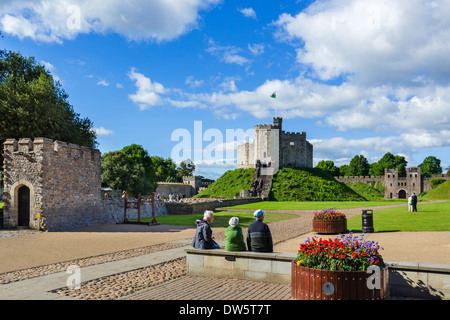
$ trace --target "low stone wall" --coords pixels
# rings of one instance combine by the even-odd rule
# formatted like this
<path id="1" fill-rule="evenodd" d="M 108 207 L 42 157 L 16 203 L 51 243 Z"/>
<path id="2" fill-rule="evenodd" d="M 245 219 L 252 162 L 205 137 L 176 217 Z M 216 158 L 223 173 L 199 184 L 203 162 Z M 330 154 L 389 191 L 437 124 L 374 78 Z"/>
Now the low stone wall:
<path id="1" fill-rule="evenodd" d="M 258 253 L 247 251 L 227 251 L 222 249 L 210 250 L 186 249 L 187 256 L 186 265 L 187 274 L 191 276 L 201 276 L 221 278 L 226 278 L 277 283 L 289 284 L 291 280 L 291 263 L 294 258 L 291 254 L 275 253 Z"/>
<path id="2" fill-rule="evenodd" d="M 235 199 L 184 199 L 179 202 L 165 202 L 165 206 L 167 211 L 167 214 L 172 215 L 176 215 L 197 214 L 202 213 L 207 210 L 216 210 L 217 208 L 226 207 L 249 203 L 260 202 L 262 198 L 239 198 Z"/>
<path id="3" fill-rule="evenodd" d="M 291 284 L 291 263 L 296 258 L 296 254 L 275 253 L 260 253 L 245 251 L 228 251 L 221 249 L 208 250 L 186 249 L 187 265 L 187 275 L 221 278 L 226 278 L 287 284 Z M 389 289 L 391 297 L 406 297 L 418 299 L 443 300 L 450 300 L 450 265 L 404 262 L 387 262 L 389 266 Z"/>

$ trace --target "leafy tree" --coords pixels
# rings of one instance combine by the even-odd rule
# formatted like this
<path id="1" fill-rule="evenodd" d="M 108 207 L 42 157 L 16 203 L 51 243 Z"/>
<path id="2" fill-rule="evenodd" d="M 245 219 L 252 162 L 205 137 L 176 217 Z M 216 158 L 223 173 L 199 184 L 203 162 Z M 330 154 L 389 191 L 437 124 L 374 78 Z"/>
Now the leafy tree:
<path id="1" fill-rule="evenodd" d="M 424 161 L 418 166 L 421 168 L 421 172 L 422 176 L 429 177 L 430 177 L 434 174 L 440 174 L 442 173 L 441 160 L 440 160 L 433 156 L 429 156 L 424 159 Z"/>
<path id="2" fill-rule="evenodd" d="M 0 51 L 0 146 L 9 138 L 21 139 L 25 137 L 33 139 L 37 137 L 44 137 L 89 147 L 96 147 L 96 135 L 93 129 L 93 123 L 87 118 L 80 118 L 68 101 L 68 96 L 60 85 L 42 65 L 38 64 L 33 57 L 26 58 L 19 53 L 13 52 Z M 0 153 L 0 166 L 3 166 L 3 157 Z"/>
<path id="3" fill-rule="evenodd" d="M 139 193 L 146 194 L 153 193 L 156 189 L 156 182 L 155 175 L 151 159 L 146 150 L 144 150 L 141 146 L 133 144 L 133 145 L 128 146 L 119 151 L 115 151 L 107 153 L 102 156 L 102 182 L 112 188 L 118 190 L 126 190 L 128 195 L 135 198 Z"/>
<path id="4" fill-rule="evenodd" d="M 370 165 L 369 164 L 367 160 L 363 155 L 359 155 L 352 158 L 349 165 L 348 170 L 346 173 L 349 176 L 365 176 L 369 174 Z"/>
<path id="5" fill-rule="evenodd" d="M 385 169 L 398 169 L 400 176 L 406 176 L 406 170 L 407 162 L 404 156 L 394 155 L 388 151 L 378 162 L 371 164 L 370 175 L 375 176 L 384 176 Z"/>
<path id="6" fill-rule="evenodd" d="M 321 160 L 316 166 L 316 168 L 320 169 L 328 173 L 332 176 L 338 176 L 339 174 L 339 168 L 335 166 L 334 162 L 330 160 Z"/>
<path id="7" fill-rule="evenodd" d="M 341 165 L 343 166 L 339 167 L 339 176 L 351 176 L 348 174 L 349 170 L 349 165 Z"/>
<path id="8" fill-rule="evenodd" d="M 169 158 L 165 159 L 159 156 L 152 156 L 151 159 L 153 164 L 154 170 L 155 171 L 156 181 L 165 182 L 163 181 L 170 182 L 178 182 L 179 180 L 177 174 L 176 165 L 171 158 Z"/>
<path id="9" fill-rule="evenodd" d="M 188 160 L 182 161 L 177 169 L 177 174 L 179 179 L 182 180 L 183 177 L 186 176 L 192 176 L 196 168 L 193 162 L 189 159 Z"/>

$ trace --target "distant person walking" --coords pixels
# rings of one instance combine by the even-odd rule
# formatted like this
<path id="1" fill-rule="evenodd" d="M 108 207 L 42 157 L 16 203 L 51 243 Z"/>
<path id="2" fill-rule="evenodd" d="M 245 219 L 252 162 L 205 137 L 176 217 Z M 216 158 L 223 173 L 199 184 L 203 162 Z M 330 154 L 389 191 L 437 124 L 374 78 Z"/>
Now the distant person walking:
<path id="1" fill-rule="evenodd" d="M 256 218 L 255 222 L 249 225 L 247 233 L 247 246 L 249 251 L 260 252 L 273 252 L 273 243 L 271 233 L 269 228 L 267 224 L 263 223 L 265 213 L 261 210 L 256 210 L 254 213 L 254 217 Z"/>
<path id="2" fill-rule="evenodd" d="M 229 225 L 225 230 L 225 238 L 226 242 L 225 246 L 225 250 L 230 251 L 244 251 L 246 250 L 246 246 L 244 240 L 242 229 L 240 226 L 238 226 L 239 221 L 238 217 L 232 217 L 229 221 Z"/>
<path id="3" fill-rule="evenodd" d="M 417 212 L 417 196 L 414 191 L 413 194 L 411 198 L 412 198 L 412 210 L 413 212 Z"/>
<path id="4" fill-rule="evenodd" d="M 199 249 L 220 249 L 220 247 L 214 240 L 212 236 L 212 230 L 210 225 L 214 220 L 214 213 L 211 211 L 205 211 L 203 219 L 199 219 L 195 222 L 197 226 L 196 232 L 193 240 L 191 244 L 194 248 Z"/>

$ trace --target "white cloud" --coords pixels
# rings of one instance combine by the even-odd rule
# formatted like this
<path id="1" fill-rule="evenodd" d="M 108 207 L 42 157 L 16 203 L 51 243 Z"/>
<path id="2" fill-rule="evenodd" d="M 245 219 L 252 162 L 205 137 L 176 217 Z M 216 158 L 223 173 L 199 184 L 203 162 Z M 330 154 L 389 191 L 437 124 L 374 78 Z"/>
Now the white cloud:
<path id="1" fill-rule="evenodd" d="M 250 45 L 252 44 L 248 44 L 248 48 L 250 52 L 254 55 L 259 55 L 263 53 L 264 53 L 265 45 L 263 44 L 256 44 Z"/>
<path id="2" fill-rule="evenodd" d="M 239 54 L 243 51 L 239 48 L 234 46 L 222 46 L 216 43 L 210 39 L 209 42 L 209 47 L 205 50 L 209 53 L 217 57 L 222 61 L 229 64 L 237 64 L 241 66 L 248 64 L 252 61 L 241 54 Z"/>
<path id="3" fill-rule="evenodd" d="M 185 84 L 190 85 L 188 86 L 192 89 L 200 87 L 204 85 L 204 81 L 202 80 L 195 80 L 193 76 L 188 76 L 185 81 Z"/>
<path id="4" fill-rule="evenodd" d="M 245 17 L 249 18 L 256 19 L 256 13 L 253 8 L 241 8 L 243 9 L 239 9 L 239 12 L 243 14 Z"/>
<path id="5" fill-rule="evenodd" d="M 56 67 L 52 64 L 49 62 L 45 61 L 41 61 L 41 63 L 50 73 L 54 79 L 55 81 L 59 81 L 61 83 L 63 82 L 61 78 L 56 74 Z"/>
<path id="6" fill-rule="evenodd" d="M 100 127 L 98 128 L 94 128 L 95 133 L 100 136 L 110 136 L 114 134 L 114 131 L 107 129 L 104 128 L 104 127 Z"/>
<path id="7" fill-rule="evenodd" d="M 106 87 L 109 87 L 110 84 L 105 80 L 100 80 L 102 81 L 97 82 L 97 86 L 98 85 Z"/>
<path id="8" fill-rule="evenodd" d="M 418 77 L 448 83 L 447 71 L 450 66 L 450 21 L 448 17 L 450 10 L 450 2 L 443 0 L 433 1 L 433 6 L 427 1 L 418 0 L 404 1 L 372 0 L 350 0 L 344 2 L 337 0 L 317 1 L 304 11 L 294 16 L 287 14 L 281 15 L 276 23 L 279 28 L 279 34 L 290 40 L 302 40 L 297 47 L 297 59 L 299 63 L 312 66 L 315 75 L 326 81 L 341 76 L 348 76 L 356 79 L 360 82 L 379 85 L 384 83 L 401 84 L 409 84 Z"/>
<path id="9" fill-rule="evenodd" d="M 149 78 L 140 73 L 136 72 L 136 68 L 132 68 L 128 75 L 130 80 L 134 81 L 138 89 L 136 93 L 129 96 L 129 97 L 134 103 L 138 104 L 141 110 L 144 110 L 156 105 L 160 104 L 162 100 L 160 94 L 166 93 L 167 91 L 160 83 L 154 82 Z"/>
<path id="10" fill-rule="evenodd" d="M 218 3 L 221 0 L 156 0 L 150 1 L 144 0 L 122 1 L 86 0 L 40 0 L 36 1 L 26 0 L 19 1 L 9 0 L 3 0 L 0 4 L 0 28 L 4 33 L 14 35 L 22 39 L 28 37 L 38 41 L 49 42 L 61 42 L 67 39 L 74 39 L 78 34 L 95 33 L 117 33 L 131 40 L 154 40 L 158 41 L 171 40 L 190 31 L 197 26 L 200 11 L 205 10 Z"/>

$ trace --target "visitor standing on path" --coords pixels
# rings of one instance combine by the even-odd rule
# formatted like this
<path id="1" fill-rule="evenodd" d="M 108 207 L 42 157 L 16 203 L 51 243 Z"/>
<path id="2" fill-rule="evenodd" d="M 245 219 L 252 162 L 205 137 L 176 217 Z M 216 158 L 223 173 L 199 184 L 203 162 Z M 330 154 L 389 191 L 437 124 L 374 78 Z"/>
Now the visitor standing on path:
<path id="1" fill-rule="evenodd" d="M 413 212 L 417 212 L 417 197 L 414 191 L 413 194 L 411 198 L 412 198 L 412 210 Z"/>

